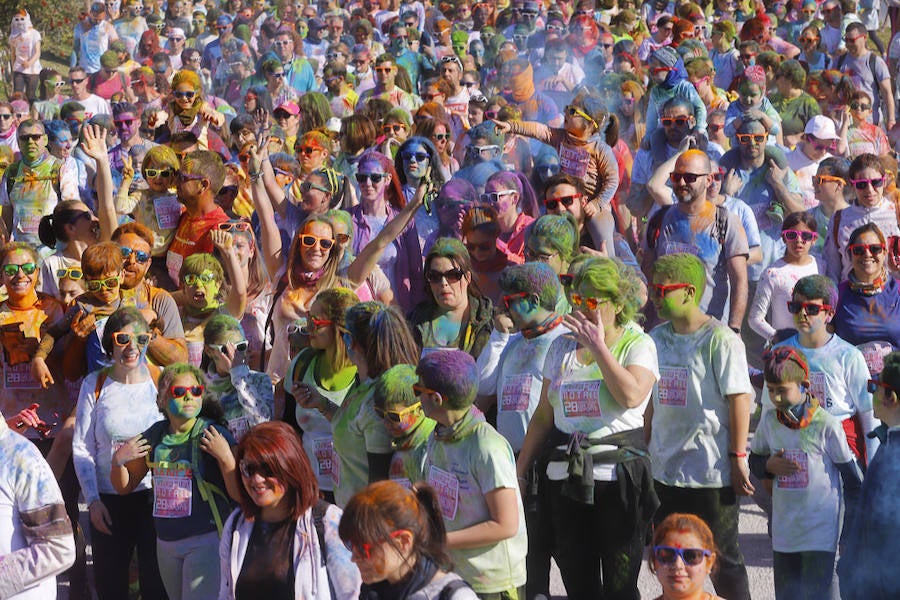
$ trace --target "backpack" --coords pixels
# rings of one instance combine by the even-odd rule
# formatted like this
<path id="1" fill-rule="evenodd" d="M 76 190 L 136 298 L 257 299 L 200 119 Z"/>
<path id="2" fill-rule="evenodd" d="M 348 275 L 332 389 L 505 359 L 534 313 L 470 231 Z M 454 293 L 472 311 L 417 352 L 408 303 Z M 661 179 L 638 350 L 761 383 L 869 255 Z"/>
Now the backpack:
<path id="1" fill-rule="evenodd" d="M 440 592 L 438 596 L 438 600 L 451 600 L 455 592 L 464 588 L 472 588 L 464 579 L 458 579 L 448 582 Z"/>
<path id="2" fill-rule="evenodd" d="M 646 233 L 647 245 L 649 249 L 655 250 L 661 233 L 662 224 L 666 213 L 673 205 L 665 205 L 650 218 L 647 225 Z M 716 217 L 715 221 L 718 243 L 724 248 L 728 225 L 728 210 L 723 206 L 716 206 Z"/>

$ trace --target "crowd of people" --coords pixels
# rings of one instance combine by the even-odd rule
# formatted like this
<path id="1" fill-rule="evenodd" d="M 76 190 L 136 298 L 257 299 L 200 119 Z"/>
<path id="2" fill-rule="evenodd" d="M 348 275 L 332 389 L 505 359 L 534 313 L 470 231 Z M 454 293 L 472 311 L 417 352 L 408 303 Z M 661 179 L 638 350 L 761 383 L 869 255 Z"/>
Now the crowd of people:
<path id="1" fill-rule="evenodd" d="M 60 31 L 37 31 L 26 9 L 15 10 L 8 40 L 14 75 L 0 104 L 0 335 L 3 382 L 0 395 L 0 598 L 55 598 L 58 574 L 68 582 L 69 598 L 189 599 L 539 600 L 549 598 L 551 558 L 571 599 L 635 600 L 645 556 L 666 600 L 750 599 L 750 587 L 738 537 L 741 498 L 751 495 L 769 519 L 777 599 L 896 598 L 900 470 L 892 461 L 900 429 L 900 191 L 897 186 L 900 41 L 900 10 L 886 0 L 499 0 L 473 3 L 469 0 L 108 0 L 87 3 L 75 26 L 68 70 L 42 65 L 42 40 Z M 89 532 L 79 527 L 79 501 L 87 505 Z M 84 552 L 90 544 L 94 578 L 89 583 Z"/>

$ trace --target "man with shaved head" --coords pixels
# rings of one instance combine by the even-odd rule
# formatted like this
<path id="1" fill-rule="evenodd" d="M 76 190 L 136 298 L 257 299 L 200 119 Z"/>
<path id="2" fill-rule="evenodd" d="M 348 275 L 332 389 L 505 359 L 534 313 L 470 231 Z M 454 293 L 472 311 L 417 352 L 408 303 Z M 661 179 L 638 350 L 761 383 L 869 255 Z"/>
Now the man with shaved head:
<path id="1" fill-rule="evenodd" d="M 665 207 L 650 219 L 644 243 L 644 263 L 647 274 L 658 257 L 670 254 L 686 252 L 696 255 L 703 261 L 707 276 L 707 285 L 700 302 L 701 310 L 718 319 L 727 319 L 732 330 L 739 331 L 746 308 L 748 293 L 747 261 L 749 250 L 746 234 L 738 216 L 723 207 L 717 207 L 706 195 L 712 177 L 722 177 L 718 171 L 713 174 L 709 156 L 701 150 L 690 149 L 678 155 L 669 177 L 676 202 L 673 207 Z"/>

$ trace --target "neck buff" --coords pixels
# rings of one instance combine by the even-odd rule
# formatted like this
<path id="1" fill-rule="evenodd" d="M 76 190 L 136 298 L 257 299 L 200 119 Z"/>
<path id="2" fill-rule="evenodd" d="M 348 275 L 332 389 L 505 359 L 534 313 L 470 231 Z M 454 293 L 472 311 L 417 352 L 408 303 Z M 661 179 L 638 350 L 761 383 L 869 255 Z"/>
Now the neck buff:
<path id="1" fill-rule="evenodd" d="M 554 314 L 549 317 L 542 323 L 534 327 L 521 329 L 520 333 L 527 339 L 533 339 L 553 329 L 559 325 L 564 317 L 558 316 Z"/>
<path id="2" fill-rule="evenodd" d="M 509 96 L 515 103 L 521 103 L 531 99 L 535 92 L 535 88 L 533 78 L 533 68 L 530 63 L 519 73 L 510 76 L 510 84 L 511 88 L 509 92 Z"/>
<path id="3" fill-rule="evenodd" d="M 862 296 L 873 296 L 882 292 L 886 284 L 886 272 L 883 271 L 873 282 L 867 283 L 858 281 L 853 271 L 851 270 L 848 277 L 848 283 L 851 290 L 856 293 Z"/>
<path id="4" fill-rule="evenodd" d="M 776 415 L 779 422 L 783 425 L 793 430 L 804 428 L 809 425 L 819 405 L 818 401 L 810 394 L 807 393 L 807 397 L 805 402 L 787 409 L 791 416 L 785 414 L 785 411 L 780 410 L 776 410 Z"/>
<path id="5" fill-rule="evenodd" d="M 174 99 L 170 104 L 171 113 L 177 116 L 177 117 L 186 128 L 194 122 L 203 103 L 203 101 L 198 93 L 192 105 L 187 109 L 180 109 Z"/>

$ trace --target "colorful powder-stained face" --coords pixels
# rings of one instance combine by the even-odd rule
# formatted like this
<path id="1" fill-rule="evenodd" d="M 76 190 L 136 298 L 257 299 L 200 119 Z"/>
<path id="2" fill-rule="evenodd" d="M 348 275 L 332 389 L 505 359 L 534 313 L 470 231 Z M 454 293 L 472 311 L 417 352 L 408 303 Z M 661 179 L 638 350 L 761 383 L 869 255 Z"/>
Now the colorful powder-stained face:
<path id="1" fill-rule="evenodd" d="M 191 419 L 197 417 L 200 413 L 202 406 L 202 394 L 199 396 L 194 396 L 189 388 L 199 385 L 196 379 L 191 373 L 182 373 L 173 378 L 170 390 L 168 391 L 169 399 L 166 406 L 166 412 L 172 417 L 177 417 L 183 419 Z M 180 397 L 174 397 L 172 393 L 171 388 L 183 388 L 188 388 L 185 394 Z"/>

